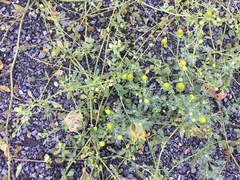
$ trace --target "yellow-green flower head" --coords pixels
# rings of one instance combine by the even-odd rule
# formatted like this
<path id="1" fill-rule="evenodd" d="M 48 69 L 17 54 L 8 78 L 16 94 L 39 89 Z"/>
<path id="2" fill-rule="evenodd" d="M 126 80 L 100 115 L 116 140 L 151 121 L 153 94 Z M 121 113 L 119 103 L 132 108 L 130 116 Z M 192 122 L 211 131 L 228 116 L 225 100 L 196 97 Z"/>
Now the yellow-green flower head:
<path id="1" fill-rule="evenodd" d="M 133 74 L 129 74 L 128 73 L 127 78 L 129 81 L 133 80 L 134 76 L 133 78 Z"/>
<path id="2" fill-rule="evenodd" d="M 199 119 L 199 123 L 203 124 L 206 123 L 206 118 L 204 117 L 200 117 Z"/>
<path id="3" fill-rule="evenodd" d="M 122 140 L 123 139 L 122 135 L 118 135 L 117 138 L 118 140 Z"/>
<path id="4" fill-rule="evenodd" d="M 105 146 L 105 142 L 104 141 L 100 141 L 99 144 L 100 147 L 104 147 Z"/>
<path id="5" fill-rule="evenodd" d="M 183 34 L 183 30 L 181 28 L 179 29 L 178 30 L 176 33 L 177 36 L 182 36 Z"/>
<path id="6" fill-rule="evenodd" d="M 107 109 L 106 108 L 105 112 L 108 116 L 111 112 L 111 110 Z"/>
<path id="7" fill-rule="evenodd" d="M 167 44 L 167 37 L 164 37 L 161 41 L 162 44 L 165 45 Z"/>
<path id="8" fill-rule="evenodd" d="M 170 83 L 166 82 L 165 82 L 162 87 L 164 88 L 162 89 L 169 89 L 170 87 Z"/>
<path id="9" fill-rule="evenodd" d="M 127 79 L 128 74 L 127 76 L 127 74 L 123 74 L 122 77 L 122 79 Z"/>
<path id="10" fill-rule="evenodd" d="M 184 60 L 180 60 L 178 64 L 179 64 L 180 67 L 186 66 L 186 61 Z"/>
<path id="11" fill-rule="evenodd" d="M 142 75 L 142 80 L 145 81 L 149 78 L 145 75 Z"/>
<path id="12" fill-rule="evenodd" d="M 202 20 L 200 20 L 199 23 L 199 25 L 204 25 L 204 21 Z"/>
<path id="13" fill-rule="evenodd" d="M 177 91 L 181 92 L 185 89 L 185 85 L 181 82 L 179 83 L 177 83 L 176 88 Z"/>
<path id="14" fill-rule="evenodd" d="M 108 124 L 107 122 L 107 128 L 108 130 L 112 130 L 114 126 L 113 123 L 109 122 Z"/>
<path id="15" fill-rule="evenodd" d="M 196 97 L 192 94 L 190 94 L 189 97 L 190 100 L 192 100 Z"/>
<path id="16" fill-rule="evenodd" d="M 187 71 L 187 67 L 185 66 L 184 65 L 181 69 L 183 70 L 181 71 Z"/>
<path id="17" fill-rule="evenodd" d="M 203 39 L 199 39 L 198 42 L 200 44 L 204 43 L 203 42 Z"/>
<path id="18" fill-rule="evenodd" d="M 148 99 L 144 99 L 144 103 L 148 104 L 149 102 L 149 100 Z"/>
<path id="19" fill-rule="evenodd" d="M 213 12 L 209 11 L 205 13 L 205 17 L 207 18 L 211 18 L 212 17 L 212 13 Z"/>

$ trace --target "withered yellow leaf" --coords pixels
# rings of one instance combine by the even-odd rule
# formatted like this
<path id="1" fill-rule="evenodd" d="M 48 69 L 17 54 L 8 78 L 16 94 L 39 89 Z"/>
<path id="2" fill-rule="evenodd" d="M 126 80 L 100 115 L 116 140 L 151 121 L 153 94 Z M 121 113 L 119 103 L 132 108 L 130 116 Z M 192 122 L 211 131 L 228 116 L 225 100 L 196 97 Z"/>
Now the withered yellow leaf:
<path id="1" fill-rule="evenodd" d="M 63 75 L 63 70 L 57 69 L 59 70 L 57 70 L 54 72 L 54 76 L 58 77 L 62 75 Z"/>
<path id="2" fill-rule="evenodd" d="M 11 92 L 10 88 L 4 85 L 1 85 L 0 88 L 0 90 L 7 92 Z"/>
<path id="3" fill-rule="evenodd" d="M 14 15 L 15 17 L 19 15 L 20 14 L 22 14 L 25 10 L 25 8 L 20 5 L 16 4 L 13 4 L 13 5 L 15 9 Z"/>
<path id="4" fill-rule="evenodd" d="M 61 40 L 57 39 L 56 41 L 57 47 L 58 47 L 62 48 L 63 46 Z"/>
<path id="5" fill-rule="evenodd" d="M 60 47 L 57 47 L 53 49 L 51 53 L 51 56 L 56 57 L 58 56 L 61 51 Z"/>
<path id="6" fill-rule="evenodd" d="M 5 156 L 8 157 L 8 146 L 4 141 L 3 143 L 2 139 L 0 139 L 0 150 L 2 150 L 3 151 Z"/>
<path id="7" fill-rule="evenodd" d="M 48 162 L 52 160 L 51 159 L 49 155 L 47 154 L 45 154 L 44 157 L 44 162 Z"/>
<path id="8" fill-rule="evenodd" d="M 69 131 L 72 132 L 76 132 L 77 130 L 77 128 L 81 127 L 81 123 L 82 125 L 81 121 L 83 120 L 83 116 L 81 112 L 77 110 L 72 110 L 74 111 L 70 111 L 68 115 L 65 117 L 64 121 L 68 127 Z"/>
<path id="9" fill-rule="evenodd" d="M 84 168 L 83 173 L 80 179 L 81 180 L 93 180 L 94 179 L 90 174 L 89 175 L 85 169 Z"/>
<path id="10" fill-rule="evenodd" d="M 136 124 L 130 124 L 132 125 L 128 128 L 128 132 L 130 136 L 134 142 L 141 139 L 145 141 L 146 141 L 146 132 L 142 124 L 140 122 L 139 124 L 135 123 Z"/>
<path id="11" fill-rule="evenodd" d="M 11 2 L 7 0 L 0 0 L 0 3 L 4 3 L 9 5 L 10 3 L 11 5 Z"/>

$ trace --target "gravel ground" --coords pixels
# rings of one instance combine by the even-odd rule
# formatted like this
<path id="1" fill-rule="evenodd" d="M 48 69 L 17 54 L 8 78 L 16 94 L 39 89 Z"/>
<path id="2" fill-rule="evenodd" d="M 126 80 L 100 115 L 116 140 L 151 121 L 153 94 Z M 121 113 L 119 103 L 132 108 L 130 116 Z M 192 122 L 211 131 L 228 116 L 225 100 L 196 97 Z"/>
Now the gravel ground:
<path id="1" fill-rule="evenodd" d="M 15 174 L 18 165 L 22 162 L 22 169 L 20 175 L 17 179 L 24 180 L 31 180 L 60 179 L 62 171 L 68 164 L 53 162 L 52 168 L 46 169 L 45 163 L 43 163 L 44 155 L 49 154 L 54 160 L 54 156 L 51 150 L 56 146 L 56 140 L 52 139 L 46 143 L 39 135 L 40 133 L 52 131 L 51 124 L 59 121 L 57 117 L 44 117 L 44 112 L 35 110 L 29 120 L 30 124 L 14 137 L 10 137 L 9 140 L 12 152 L 18 147 L 22 149 L 17 153 L 12 165 L 12 179 L 16 179 Z M 47 33 L 44 22 L 38 13 L 32 13 L 36 7 L 32 6 L 33 9 L 28 11 L 24 20 L 21 34 L 20 45 L 32 46 L 25 51 L 19 53 L 17 59 L 14 71 L 14 81 L 18 89 L 13 102 L 13 107 L 16 107 L 19 103 L 23 103 L 31 99 L 28 94 L 30 90 L 33 96 L 37 98 L 47 82 L 46 78 L 46 72 L 50 77 L 57 68 L 46 64 L 36 59 L 43 59 L 47 56 L 41 50 L 38 45 L 46 43 Z M 172 168 L 174 160 L 180 160 L 180 157 L 189 157 L 205 144 L 205 139 L 195 138 L 196 137 L 186 138 L 181 138 L 177 133 L 167 144 L 162 156 L 162 167 L 168 171 Z M 0 71 L 0 83 L 10 87 L 10 77 L 8 71 L 13 60 L 18 33 L 19 23 L 15 23 L 10 29 L 4 40 L 0 45 L 0 48 L 6 48 L 5 52 L 0 52 L 0 58 L 4 64 L 4 69 Z M 215 146 L 216 151 L 212 156 L 216 163 L 220 160 L 226 161 L 225 168 L 222 172 L 223 179 L 230 180 L 240 180 L 240 175 L 232 159 L 227 156 L 222 147 Z M 200 175 L 201 169 L 197 166 L 191 169 L 190 166 L 193 158 L 189 158 L 171 172 L 170 176 L 174 179 L 182 180 L 187 179 L 201 179 Z M 149 173 L 141 170 L 141 168 L 132 169 L 132 165 L 123 163 L 119 168 L 123 178 L 130 179 L 148 179 Z M 135 154 L 135 163 L 139 165 L 153 166 L 153 160 L 148 146 L 146 145 Z M 0 122 L 4 124 L 7 117 L 3 112 L 7 111 L 10 98 L 10 93 L 0 91 Z M 233 80 L 231 84 L 233 92 L 228 91 L 229 95 L 222 103 L 222 107 L 228 107 L 234 100 L 231 93 L 234 93 L 238 101 L 240 96 L 240 86 Z M 7 160 L 1 150 L 0 155 L 0 179 L 2 179 L 7 172 Z M 81 178 L 82 170 L 87 166 L 82 162 L 78 162 L 71 167 L 75 170 L 74 180 Z M 66 94 L 56 97 L 56 101 L 62 104 L 65 109 L 70 110 L 73 108 L 72 102 L 66 99 Z M 236 127 L 230 125 L 226 127 L 228 139 L 233 140 L 239 139 L 240 135 L 235 132 Z M 13 15 L 14 11 L 13 6 L 0 3 L 0 13 L 9 16 Z M 57 88 L 53 85 L 54 78 L 48 84 L 45 96 L 57 92 Z M 238 111 L 236 113 L 229 115 L 232 124 L 240 124 L 240 117 Z M 145 2 L 159 8 L 162 4 L 155 0 L 146 0 Z M 143 16 L 148 16 L 152 14 L 151 19 L 158 19 L 161 15 L 158 18 L 150 9 L 144 12 Z M 13 115 L 10 121 L 9 127 L 16 127 L 18 119 Z M 104 25 L 98 22 L 96 18 L 89 21 L 97 29 Z M 106 157 L 112 154 L 107 148 L 103 148 L 101 156 Z M 109 160 L 108 164 L 119 166 L 120 159 Z M 233 154 L 240 165 L 240 154 L 235 148 Z M 64 139 L 67 134 L 63 131 L 58 131 L 58 139 Z M 112 149 L 121 150 L 124 146 L 111 143 Z M 229 9 L 233 12 L 237 12 L 240 7 L 240 2 L 237 7 L 232 5 Z M 225 44 L 230 43 L 234 45 L 235 41 L 230 37 L 226 37 Z M 155 48 L 152 50 L 154 55 L 158 53 L 157 49 L 161 42 L 158 39 Z M 25 6 L 27 1 L 21 1 L 15 0 L 11 2 Z M 0 137 L 4 139 L 6 137 L 4 129 L 0 127 Z M 10 19 L 6 17 L 0 19 L 0 23 L 8 22 Z M 164 134 L 169 134 L 174 130 L 170 128 L 164 130 Z M 157 145 L 156 158 L 161 150 L 161 146 Z M 103 1 L 103 7 L 108 7 L 109 1 Z M 6 31 L 0 30 L 0 41 Z M 61 26 L 67 26 L 68 21 L 62 21 Z M 236 74 L 235 79 L 240 83 L 240 76 Z M 164 56 L 170 56 L 170 52 L 164 51 Z M 108 177 L 108 172 L 106 170 L 103 179 Z M 93 38 L 98 39 L 97 35 L 93 33 Z M 170 27 L 169 32 L 177 28 Z M 132 38 L 131 33 L 133 32 L 129 32 L 129 39 Z M 79 31 L 83 31 L 83 27 L 79 27 Z M 72 14 L 69 18 L 75 18 Z M 213 32 L 217 33 L 218 29 Z M 169 37 L 170 40 L 174 37 Z"/>

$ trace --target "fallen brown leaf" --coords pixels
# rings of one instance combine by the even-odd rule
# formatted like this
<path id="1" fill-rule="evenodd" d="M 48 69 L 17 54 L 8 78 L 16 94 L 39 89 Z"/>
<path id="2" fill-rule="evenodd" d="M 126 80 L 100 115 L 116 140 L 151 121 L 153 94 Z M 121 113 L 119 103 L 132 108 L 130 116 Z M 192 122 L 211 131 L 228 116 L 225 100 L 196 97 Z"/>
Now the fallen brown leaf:
<path id="1" fill-rule="evenodd" d="M 8 180 L 8 175 L 6 174 L 4 175 L 2 180 Z"/>
<path id="2" fill-rule="evenodd" d="M 184 154 L 188 154 L 190 152 L 190 148 L 187 148 L 184 152 Z"/>
<path id="3" fill-rule="evenodd" d="M 14 94 L 18 93 L 18 85 L 14 85 Z"/>
<path id="4" fill-rule="evenodd" d="M 79 122 L 83 120 L 83 116 L 82 113 L 76 110 L 69 112 L 69 114 L 65 117 L 64 121 L 68 127 L 69 129 L 69 131 L 74 132 L 78 131 L 77 130 L 77 128 L 81 127 L 80 123 Z"/>
<path id="5" fill-rule="evenodd" d="M 227 95 L 227 93 L 221 92 L 223 91 L 219 88 L 212 88 L 208 85 L 204 85 L 203 89 L 206 89 L 207 91 L 211 96 L 212 97 L 216 100 L 219 101 L 223 100 Z"/>
<path id="6" fill-rule="evenodd" d="M 23 147 L 19 145 L 19 147 L 18 145 L 14 151 L 14 155 L 18 154 L 18 153 L 22 148 Z"/>
<path id="7" fill-rule="evenodd" d="M 136 23 L 135 19 L 131 16 L 130 17 L 130 21 L 131 25 L 135 25 Z"/>
<path id="8" fill-rule="evenodd" d="M 0 70 L 2 70 L 4 66 L 4 65 L 0 59 Z"/>

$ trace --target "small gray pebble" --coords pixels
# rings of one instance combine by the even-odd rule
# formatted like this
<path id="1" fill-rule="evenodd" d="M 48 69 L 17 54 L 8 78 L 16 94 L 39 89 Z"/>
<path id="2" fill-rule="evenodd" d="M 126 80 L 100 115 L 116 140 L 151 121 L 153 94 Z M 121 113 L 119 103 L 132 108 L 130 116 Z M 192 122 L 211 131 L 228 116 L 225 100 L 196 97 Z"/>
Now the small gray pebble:
<path id="1" fill-rule="evenodd" d="M 40 140 L 41 138 L 37 135 L 35 136 L 36 140 Z"/>
<path id="2" fill-rule="evenodd" d="M 33 136 L 36 136 L 38 132 L 39 131 L 35 130 L 31 133 Z"/>
<path id="3" fill-rule="evenodd" d="M 22 90 L 20 90 L 18 91 L 19 95 L 23 95 L 24 94 Z"/>
<path id="4" fill-rule="evenodd" d="M 4 175 L 8 173 L 7 169 L 2 169 L 1 172 L 2 175 Z"/>
<path id="5" fill-rule="evenodd" d="M 46 36 L 48 34 L 47 31 L 43 31 L 43 35 Z M 45 46 L 46 46 L 46 45 L 45 44 Z"/>
<path id="6" fill-rule="evenodd" d="M 41 50 L 38 56 L 39 59 L 43 59 L 46 55 L 47 54 L 42 51 Z"/>
<path id="7" fill-rule="evenodd" d="M 96 23 L 96 19 L 95 19 L 89 22 L 91 23 L 89 24 L 94 25 Z"/>
<path id="8" fill-rule="evenodd" d="M 76 25 L 76 30 L 81 32 L 82 31 L 84 30 L 84 26 L 82 26 L 78 25 L 77 27 Z"/>
<path id="9" fill-rule="evenodd" d="M 69 22 L 64 20 L 63 19 L 60 23 L 63 27 L 67 27 Z"/>
<path id="10" fill-rule="evenodd" d="M 149 151 L 149 147 L 147 146 L 143 149 L 147 152 Z"/>
<path id="11" fill-rule="evenodd" d="M 28 41 L 32 38 L 31 37 L 29 33 L 28 36 L 25 37 L 25 40 Z"/>
<path id="12" fill-rule="evenodd" d="M 195 174 L 197 170 L 195 168 L 191 170 L 191 173 Z"/>
<path id="13" fill-rule="evenodd" d="M 37 14 L 33 13 L 29 14 L 35 19 L 37 19 Z"/>
<path id="14" fill-rule="evenodd" d="M 185 166 L 183 166 L 181 170 L 183 174 L 186 174 L 187 170 L 187 167 Z"/>
<path id="15" fill-rule="evenodd" d="M 131 179 L 132 177 L 133 179 L 133 174 L 128 174 L 127 178 Z"/>

